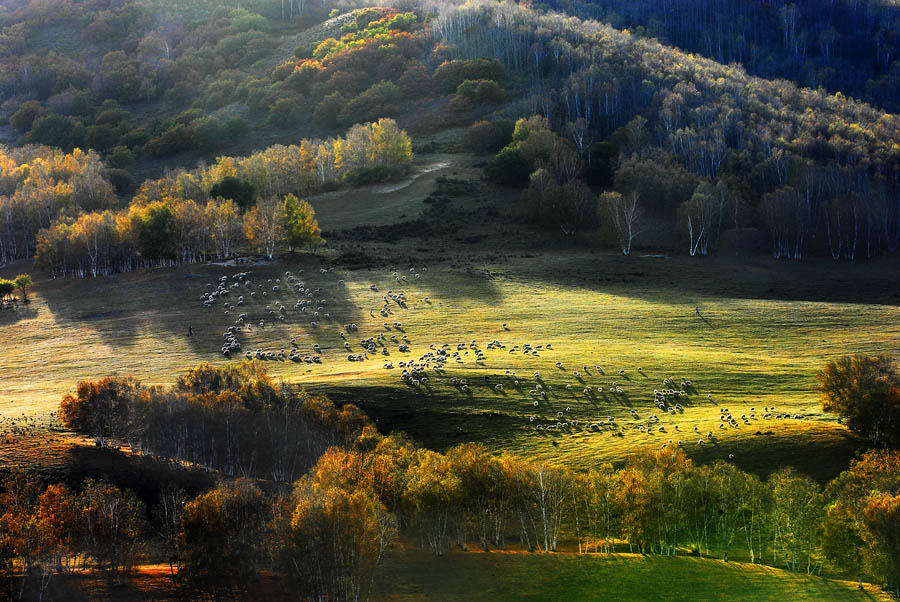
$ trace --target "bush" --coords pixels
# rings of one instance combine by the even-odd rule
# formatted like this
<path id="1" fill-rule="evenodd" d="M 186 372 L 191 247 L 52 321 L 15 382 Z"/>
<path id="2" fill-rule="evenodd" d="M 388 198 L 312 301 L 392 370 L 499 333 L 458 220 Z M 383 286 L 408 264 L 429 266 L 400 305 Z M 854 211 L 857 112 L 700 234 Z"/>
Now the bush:
<path id="1" fill-rule="evenodd" d="M 267 122 L 269 125 L 287 128 L 294 127 L 299 123 L 302 113 L 300 106 L 294 98 L 283 98 L 278 100 L 270 107 Z"/>
<path id="2" fill-rule="evenodd" d="M 253 30 L 265 32 L 269 30 L 268 20 L 261 15 L 253 13 L 246 12 L 232 19 L 231 28 L 237 32 L 247 32 Z"/>
<path id="3" fill-rule="evenodd" d="M 217 120 L 210 118 L 204 118 L 193 122 L 192 127 L 193 132 L 192 139 L 192 143 L 195 148 L 208 152 L 212 152 L 221 147 L 225 134 L 223 126 Z"/>
<path id="4" fill-rule="evenodd" d="M 492 104 L 501 102 L 506 99 L 506 92 L 495 81 L 484 79 L 480 80 L 466 80 L 457 87 L 456 94 L 478 104 Z"/>
<path id="5" fill-rule="evenodd" d="M 170 156 L 176 153 L 191 149 L 193 144 L 193 131 L 191 127 L 181 124 L 176 124 L 169 128 L 161 135 L 152 139 L 146 144 L 145 148 L 148 153 L 156 157 Z"/>
<path id="6" fill-rule="evenodd" d="M 34 122 L 31 130 L 27 138 L 29 142 L 58 147 L 68 152 L 77 147 L 84 146 L 85 129 L 80 120 L 74 118 L 51 114 L 37 118 Z"/>
<path id="7" fill-rule="evenodd" d="M 247 135 L 249 131 L 249 127 L 245 119 L 238 117 L 232 117 L 225 122 L 224 127 L 224 135 L 230 140 L 234 141 Z"/>
<path id="8" fill-rule="evenodd" d="M 125 169 L 133 165 L 135 161 L 134 153 L 125 146 L 116 146 L 109 151 L 105 158 L 105 162 L 108 167 L 115 169 Z"/>
<path id="9" fill-rule="evenodd" d="M 467 80 L 491 80 L 497 82 L 505 80 L 505 70 L 499 61 L 481 58 L 474 60 L 454 60 L 443 63 L 436 70 L 433 76 L 433 80 L 439 91 L 444 94 L 453 94 L 461 84 Z"/>
<path id="10" fill-rule="evenodd" d="M 525 157 L 521 151 L 515 148 L 504 148 L 489 162 L 486 168 L 486 174 L 489 180 L 505 186 L 516 187 L 523 187 L 528 184 L 530 176 L 533 170 L 533 164 Z"/>
<path id="11" fill-rule="evenodd" d="M 325 97 L 316 107 L 313 116 L 314 122 L 320 127 L 327 129 L 337 128 L 339 115 L 346 105 L 346 100 L 340 92 L 335 92 Z"/>
<path id="12" fill-rule="evenodd" d="M 122 135 L 120 139 L 120 144 L 128 148 L 133 149 L 144 145 L 151 139 L 149 134 L 145 129 L 142 128 L 130 131 Z"/>
<path id="13" fill-rule="evenodd" d="M 407 169 L 396 166 L 379 165 L 371 168 L 353 170 L 344 175 L 344 180 L 349 183 L 356 186 L 361 186 L 379 183 L 391 180 L 404 175 Z"/>
<path id="14" fill-rule="evenodd" d="M 244 210 L 251 206 L 255 199 L 256 191 L 252 184 L 244 180 L 231 176 L 227 176 L 211 188 L 209 194 L 211 198 L 216 198 L 220 197 L 234 201 L 237 204 Z"/>
<path id="15" fill-rule="evenodd" d="M 119 140 L 119 134 L 116 128 L 110 125 L 94 125 L 86 128 L 85 135 L 85 139 L 86 145 L 90 148 L 103 152 L 115 145 Z"/>
<path id="16" fill-rule="evenodd" d="M 511 139 L 511 126 L 508 131 L 503 128 L 499 122 L 494 122 L 480 121 L 473 124 L 468 128 L 462 140 L 463 147 L 471 151 L 478 153 L 492 152 L 496 153 L 508 144 Z"/>
<path id="17" fill-rule="evenodd" d="M 39 101 L 31 100 L 23 103 L 9 118 L 9 123 L 18 130 L 25 132 L 31 129 L 34 122 L 37 118 L 47 115 L 49 112 Z"/>
<path id="18" fill-rule="evenodd" d="M 379 118 L 389 116 L 396 112 L 402 99 L 401 90 L 391 82 L 384 81 L 376 84 L 355 98 L 348 102 L 339 115 L 339 121 L 346 125 L 375 121 Z"/>

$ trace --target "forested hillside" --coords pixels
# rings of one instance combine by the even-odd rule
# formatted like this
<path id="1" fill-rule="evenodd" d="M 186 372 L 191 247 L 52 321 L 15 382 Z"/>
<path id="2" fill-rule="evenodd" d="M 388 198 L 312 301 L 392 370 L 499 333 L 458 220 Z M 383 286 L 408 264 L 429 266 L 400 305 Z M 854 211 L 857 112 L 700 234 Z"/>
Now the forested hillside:
<path id="1" fill-rule="evenodd" d="M 900 213 L 894 192 L 898 184 L 900 151 L 900 118 L 839 94 L 829 95 L 782 81 L 750 77 L 740 66 L 725 66 L 634 36 L 597 22 L 586 22 L 559 14 L 541 14 L 518 5 L 470 2 L 460 7 L 446 10 L 433 26 L 442 43 L 456 48 L 463 57 L 493 57 L 527 82 L 526 92 L 508 112 L 514 115 L 543 114 L 554 130 L 571 139 L 588 163 L 593 142 L 609 140 L 626 159 L 618 164 L 617 185 L 625 194 L 638 191 L 647 210 L 674 219 L 678 212 L 691 217 L 696 231 L 717 233 L 720 227 L 753 224 L 768 229 L 773 256 L 800 259 L 807 251 L 844 259 L 895 251 L 900 233 Z M 694 199 L 700 181 L 729 190 L 717 197 L 711 190 Z M 560 182 L 571 181 L 570 170 L 557 167 L 555 175 Z M 700 177 L 693 184 L 663 190 L 691 175 Z M 517 157 L 505 157 L 513 165 Z"/>
<path id="2" fill-rule="evenodd" d="M 868 101 L 895 113 L 900 105 L 897 47 L 900 40 L 900 11 L 895 3 L 875 0 L 811 0 L 760 2 L 744 0 L 735 1 L 661 0 L 638 1 L 620 0 L 546 0 L 537 4 L 574 15 L 608 22 L 616 28 L 633 30 L 637 35 L 655 37 L 660 41 L 713 59 L 723 64 L 740 63 L 752 74 L 768 78 L 784 78 L 812 88 L 822 87 L 831 92 L 841 91 L 850 96 Z"/>

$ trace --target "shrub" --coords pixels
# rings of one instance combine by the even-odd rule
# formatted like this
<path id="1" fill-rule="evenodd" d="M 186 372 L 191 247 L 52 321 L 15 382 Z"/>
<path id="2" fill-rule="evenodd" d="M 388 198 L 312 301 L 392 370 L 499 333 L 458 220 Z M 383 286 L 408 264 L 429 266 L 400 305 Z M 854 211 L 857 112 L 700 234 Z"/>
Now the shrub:
<path id="1" fill-rule="evenodd" d="M 339 115 L 339 121 L 346 125 L 374 121 L 381 117 L 389 116 L 395 112 L 402 97 L 400 89 L 391 82 L 384 81 L 376 84 L 355 98 L 348 102 Z"/>
<path id="2" fill-rule="evenodd" d="M 169 156 L 179 152 L 191 149 L 193 144 L 193 131 L 191 127 L 183 124 L 175 124 L 159 136 L 150 140 L 145 147 L 146 151 L 150 154 L 157 157 Z"/>
<path id="3" fill-rule="evenodd" d="M 506 92 L 495 81 L 484 79 L 480 80 L 466 80 L 457 87 L 456 94 L 478 104 L 492 104 L 500 102 L 506 99 Z"/>
<path id="4" fill-rule="evenodd" d="M 68 152 L 75 148 L 84 145 L 85 128 L 79 119 L 52 114 L 36 118 L 28 137 L 29 142 L 58 147 Z"/>
<path id="5" fill-rule="evenodd" d="M 125 146 L 116 146 L 107 153 L 105 160 L 107 166 L 114 169 L 125 169 L 134 164 L 135 160 L 134 153 Z"/>
<path id="6" fill-rule="evenodd" d="M 482 80 L 503 81 L 505 77 L 505 70 L 499 61 L 481 58 L 474 60 L 454 60 L 445 62 L 438 67 L 433 75 L 433 79 L 439 91 L 445 94 L 453 94 L 461 84 L 467 80 Z"/>
<path id="7" fill-rule="evenodd" d="M 25 132 L 31 129 L 34 122 L 37 118 L 48 114 L 49 112 L 46 108 L 42 106 L 40 102 L 35 100 L 31 100 L 23 103 L 9 118 L 9 123 L 18 130 Z"/>
<path id="8" fill-rule="evenodd" d="M 229 139 L 233 141 L 247 135 L 249 131 L 249 127 L 245 119 L 238 117 L 232 117 L 226 121 L 223 128 L 225 136 Z"/>
<path id="9" fill-rule="evenodd" d="M 493 152 L 497 152 L 509 143 L 511 138 L 511 132 L 506 130 L 497 122 L 480 121 L 471 125 L 467 130 L 462 140 L 462 145 L 467 149 L 478 153 Z"/>
<path id="10" fill-rule="evenodd" d="M 273 103 L 269 110 L 267 121 L 269 125 L 286 128 L 295 127 L 299 122 L 302 115 L 301 109 L 295 98 L 282 98 Z"/>
<path id="11" fill-rule="evenodd" d="M 502 185 L 514 187 L 523 187 L 528 184 L 533 168 L 532 162 L 527 159 L 519 149 L 507 147 L 500 151 L 495 157 L 491 159 L 486 168 L 486 176 L 492 181 Z"/>
<path id="12" fill-rule="evenodd" d="M 325 97 L 316 107 L 313 116 L 314 122 L 320 127 L 330 129 L 337 127 L 339 115 L 346 105 L 346 100 L 340 92 L 335 92 Z"/>

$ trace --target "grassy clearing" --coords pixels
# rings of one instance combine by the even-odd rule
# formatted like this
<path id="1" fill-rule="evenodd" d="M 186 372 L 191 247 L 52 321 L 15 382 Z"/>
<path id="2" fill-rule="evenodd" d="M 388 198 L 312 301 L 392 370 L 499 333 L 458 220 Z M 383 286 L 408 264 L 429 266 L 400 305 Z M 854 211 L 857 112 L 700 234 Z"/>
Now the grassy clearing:
<path id="1" fill-rule="evenodd" d="M 401 288 L 388 269 L 320 272 L 320 259 L 299 256 L 250 269 L 255 283 L 304 270 L 300 278 L 323 299 L 333 318 L 312 329 L 310 316 L 293 311 L 294 293 L 268 291 L 240 308 L 254 325 L 262 317 L 269 325 L 240 335 L 245 350 L 289 348 L 294 336 L 301 352 L 309 354 L 320 344 L 322 364 L 267 362 L 274 374 L 362 405 L 386 428 L 401 428 L 438 449 L 467 439 L 534 456 L 561 459 L 575 466 L 619 459 L 639 449 L 681 439 L 691 455 L 703 461 L 735 454 L 737 463 L 763 474 L 787 461 L 815 468 L 823 479 L 842 467 L 860 443 L 830 416 L 821 415 L 814 390 L 814 372 L 829 358 L 856 351 L 891 351 L 900 333 L 900 311 L 895 306 L 809 299 L 825 292 L 793 290 L 795 299 L 759 298 L 773 272 L 760 266 L 736 273 L 728 262 L 695 263 L 685 259 L 622 258 L 612 254 L 560 251 L 533 257 L 506 257 L 474 270 L 440 263 L 418 272 L 405 271 L 408 306 L 386 319 L 378 314 L 386 291 Z M 178 373 L 199 361 L 226 361 L 218 351 L 223 330 L 235 320 L 219 306 L 205 310 L 198 298 L 208 284 L 240 268 L 207 265 L 123 275 L 95 281 L 37 279 L 33 303 L 25 310 L 0 314 L 0 336 L 17 344 L 0 348 L 0 368 L 5 376 L 0 408 L 7 414 L 47 412 L 79 379 L 131 373 L 147 383 L 170 383 Z M 479 363 L 468 345 L 442 375 L 433 374 L 426 385 L 411 387 L 401 380 L 397 363 L 418 358 L 433 346 L 475 342 L 486 358 Z M 691 379 L 693 395 L 680 398 L 684 413 L 663 415 L 652 402 L 652 391 L 670 377 Z M 399 353 L 396 344 L 388 344 L 390 355 L 362 362 L 347 362 L 347 353 L 363 353 L 358 340 L 379 334 L 409 337 L 411 352 Z M 610 416 L 622 425 L 624 436 L 573 428 L 548 433 L 534 427 L 564 421 L 596 422 Z M 724 407 L 737 417 L 756 408 L 757 419 L 739 429 L 717 427 Z M 885 271 L 875 265 L 853 276 L 858 291 L 879 286 Z M 285 323 L 273 324 L 264 309 L 279 298 L 289 309 Z M 577 281 L 563 270 L 581 271 L 579 264 L 608 280 L 606 284 Z M 762 408 L 773 404 L 779 414 L 803 414 L 804 420 L 761 420 Z M 534 370 L 553 391 L 534 407 Z M 534 356 L 508 350 L 523 343 L 553 345 Z M 640 432 L 651 414 L 658 414 L 667 432 Z M 356 322 L 360 331 L 348 336 L 350 351 L 343 349 L 341 324 Z M 687 292 L 672 284 L 690 280 L 706 282 L 705 291 Z M 469 393 L 449 384 L 453 377 L 468 379 Z M 710 430 L 715 436 L 701 447 L 696 442 Z M 521 385 L 516 388 L 505 371 L 514 371 Z M 496 338 L 506 349 L 485 349 Z M 624 394 L 607 392 L 615 381 Z M 697 304 L 706 321 L 696 317 Z M 185 336 L 190 324 L 196 336 Z M 402 333 L 391 325 L 401 321 Z"/>
<path id="2" fill-rule="evenodd" d="M 269 361 L 275 375 L 363 406 L 384 430 L 401 429 L 438 450 L 463 441 L 480 441 L 494 448 L 563 461 L 575 467 L 621 460 L 637 450 L 680 441 L 697 461 L 733 457 L 744 468 L 763 475 L 789 463 L 824 481 L 840 470 L 864 443 L 819 410 L 814 374 L 828 359 L 853 352 L 895 352 L 900 335 L 898 267 L 890 262 L 844 265 L 831 262 L 775 263 L 764 259 L 624 257 L 603 249 L 589 236 L 567 244 L 523 226 L 515 214 L 518 197 L 478 184 L 474 193 L 451 197 L 437 233 L 417 233 L 417 227 L 358 240 L 354 235 L 335 236 L 324 257 L 285 256 L 276 262 L 249 266 L 201 265 L 120 275 L 88 281 L 36 278 L 32 305 L 0 314 L 0 340 L 13 342 L 0 347 L 0 413 L 10 416 L 46 414 L 80 379 L 127 373 L 151 384 L 170 384 L 183 370 L 201 361 L 221 362 L 222 332 L 243 312 L 254 328 L 239 335 L 244 350 L 290 351 L 292 336 L 302 354 L 312 355 L 317 344 L 323 363 Z M 477 156 L 433 154 L 418 158 L 414 177 L 396 186 L 322 195 L 312 200 L 324 229 L 335 232 L 363 225 L 388 226 L 417 217 L 441 176 L 475 181 Z M 227 316 L 221 304 L 205 310 L 199 298 L 209 284 L 249 268 L 253 282 L 266 288 Z M 461 343 L 460 362 L 450 359 L 443 374 L 429 373 L 429 381 L 413 387 L 401 380 L 399 363 L 414 360 L 446 343 L 452 353 Z M 670 401 L 683 405 L 683 413 L 662 414 L 651 399 L 666 377 L 690 379 L 689 395 Z M 390 355 L 350 363 L 347 354 L 365 352 L 358 340 L 381 334 Z M 316 294 L 307 315 L 293 309 L 298 296 L 283 279 L 288 270 Z M 391 303 L 392 316 L 378 315 L 388 290 L 406 292 L 407 308 Z M 265 310 L 279 300 L 287 307 L 284 323 L 274 320 Z M 774 415 L 803 415 L 803 419 L 762 420 L 763 408 L 775 405 Z M 738 420 L 741 428 L 718 428 L 725 408 Z M 514 345 L 552 345 L 527 356 Z M 345 350 L 340 327 L 357 323 Z M 534 397 L 536 370 L 548 397 Z M 23 265 L 0 270 L 1 278 L 29 269 Z M 588 427 L 612 417 L 619 427 Z M 474 340 L 485 357 L 480 363 L 469 344 Z M 409 338 L 410 352 L 398 351 L 402 336 Z M 450 382 L 466 378 L 468 392 Z M 320 319 L 311 315 L 325 298 Z M 561 422 L 560 430 L 537 429 Z M 497 339 L 505 348 L 487 349 Z M 615 382 L 623 393 L 609 392 Z"/>
<path id="3" fill-rule="evenodd" d="M 452 553 L 440 559 L 417 553 L 401 553 L 388 562 L 374 599 L 387 602 L 407 602 L 432 600 L 473 602 L 482 600 L 499 601 L 560 600 L 665 600 L 669 601 L 728 600 L 891 600 L 890 596 L 871 586 L 862 591 L 855 588 L 856 584 L 791 573 L 765 566 L 683 557 L 672 558 L 623 554 L 596 556 L 581 556 L 573 554 Z"/>

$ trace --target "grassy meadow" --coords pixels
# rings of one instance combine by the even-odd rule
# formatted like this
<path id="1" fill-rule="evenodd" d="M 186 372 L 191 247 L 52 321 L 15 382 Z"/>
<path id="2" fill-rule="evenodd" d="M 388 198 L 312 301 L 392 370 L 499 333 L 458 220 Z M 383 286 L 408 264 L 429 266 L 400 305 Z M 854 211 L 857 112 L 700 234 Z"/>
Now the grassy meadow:
<path id="1" fill-rule="evenodd" d="M 451 602 L 557 600 L 651 600 L 684 601 L 716 600 L 745 601 L 782 599 L 794 601 L 817 600 L 891 600 L 890 596 L 868 585 L 864 591 L 856 588 L 856 584 L 783 571 L 766 566 L 684 557 L 643 556 L 631 554 L 619 554 L 598 556 L 569 554 L 473 553 L 457 552 L 440 559 L 417 553 L 397 554 L 376 586 L 381 588 L 372 598 L 386 602 L 413 602 L 436 600 Z"/>
<path id="2" fill-rule="evenodd" d="M 0 314 L 0 335 L 13 343 L 0 349 L 0 369 L 4 375 L 0 403 L 4 415 L 47 414 L 80 379 L 128 373 L 147 383 L 171 383 L 183 370 L 201 361 L 228 362 L 219 351 L 223 331 L 235 321 L 220 304 L 205 309 L 199 298 L 208 284 L 246 269 L 266 289 L 240 307 L 254 328 L 239 335 L 244 351 L 290 349 L 293 337 L 301 354 L 312 355 L 317 344 L 322 363 L 267 361 L 276 376 L 363 406 L 385 430 L 402 428 L 424 443 L 440 449 L 462 441 L 480 441 L 494 448 L 561 460 L 579 468 L 604 460 L 617 461 L 639 449 L 679 441 L 699 461 L 733 456 L 740 466 L 765 474 L 786 461 L 825 479 L 845 464 L 861 443 L 831 416 L 820 413 L 813 374 L 828 359 L 850 352 L 892 352 L 900 334 L 900 310 L 892 304 L 860 304 L 851 300 L 888 285 L 891 270 L 883 265 L 837 271 L 831 264 L 778 267 L 741 265 L 727 261 L 692 261 L 686 258 L 625 257 L 586 249 L 548 250 L 536 253 L 498 255 L 464 266 L 461 261 L 408 264 L 356 270 L 344 269 L 332 260 L 298 255 L 248 267 L 206 265 L 128 274 L 95 280 L 54 280 L 39 276 L 28 308 Z M 443 371 L 415 387 L 401 379 L 399 363 L 414 360 L 442 345 L 465 345 Z M 310 315 L 294 310 L 295 292 L 270 290 L 287 270 L 298 276 L 331 316 L 312 328 Z M 690 394 L 674 399 L 684 411 L 665 414 L 653 403 L 653 391 L 668 377 L 691 380 Z M 387 344 L 388 354 L 353 363 L 346 356 L 364 352 L 358 341 L 382 333 L 399 341 Z M 387 291 L 406 291 L 407 310 L 392 303 L 393 315 L 379 315 Z M 799 285 L 800 279 L 813 282 L 817 273 L 831 272 L 837 293 Z M 265 310 L 279 301 L 287 307 L 285 322 L 273 321 Z M 774 405 L 776 415 L 803 415 L 802 419 L 762 419 L 763 407 Z M 725 408 L 740 422 L 740 428 L 718 427 Z M 347 334 L 348 350 L 340 335 L 343 324 L 356 323 L 359 331 Z M 514 345 L 552 345 L 528 355 Z M 531 393 L 539 381 L 548 394 L 544 399 Z M 551 431 L 536 428 L 560 422 L 570 426 Z M 450 382 L 467 378 L 468 392 Z M 411 351 L 397 350 L 405 334 Z M 472 340 L 485 355 L 477 362 Z M 505 348 L 487 349 L 497 339 Z M 407 279 L 398 283 L 391 268 Z"/>
<path id="3" fill-rule="evenodd" d="M 1 413 L 13 417 L 47 415 L 80 379 L 129 374 L 148 384 L 169 384 L 187 368 L 201 361 L 227 362 L 220 351 L 224 332 L 242 312 L 248 315 L 238 337 L 244 352 L 290 350 L 292 337 L 301 356 L 320 355 L 321 362 L 266 361 L 273 375 L 365 408 L 385 431 L 400 429 L 439 450 L 464 441 L 480 441 L 492 448 L 562 461 L 577 468 L 605 461 L 619 462 L 641 448 L 680 444 L 698 461 L 729 458 L 745 469 L 764 475 L 788 463 L 824 481 L 842 469 L 864 443 L 831 416 L 822 414 L 815 390 L 815 373 L 827 360 L 852 352 L 895 353 L 900 334 L 898 267 L 887 261 L 846 265 L 829 262 L 777 263 L 761 257 L 698 259 L 642 253 L 623 258 L 588 235 L 567 243 L 523 225 L 515 209 L 518 196 L 493 190 L 478 182 L 478 157 L 438 153 L 419 156 L 414 173 L 399 184 L 325 194 L 311 199 L 330 244 L 321 255 L 285 254 L 273 262 L 199 265 L 137 272 L 96 279 L 52 279 L 38 272 L 30 305 L 0 314 Z M 417 385 L 400 377 L 401 362 L 415 362 L 443 347 L 460 354 Z M 229 287 L 247 270 L 253 286 L 230 290 L 245 297 L 245 305 L 227 310 L 222 299 L 207 309 L 199 298 L 225 276 Z M 429 214 L 422 197 L 450 187 L 447 180 L 472 184 L 467 193 L 439 195 L 446 208 Z M 690 382 L 683 395 L 667 399 L 679 411 L 662 413 L 654 402 L 654 389 L 681 389 L 682 378 Z M 348 361 L 348 355 L 366 353 L 359 341 L 383 333 L 385 338 L 365 361 Z M 299 295 L 311 302 L 306 314 L 294 308 Z M 1 271 L 4 277 L 30 268 L 14 265 Z M 388 296 L 401 291 L 406 295 L 403 308 Z M 720 424 L 728 413 L 738 422 L 737 428 Z M 279 303 L 285 306 L 284 321 L 276 320 Z M 439 225 L 422 226 L 421 214 Z M 305 296 L 293 289 L 302 281 Z"/>

